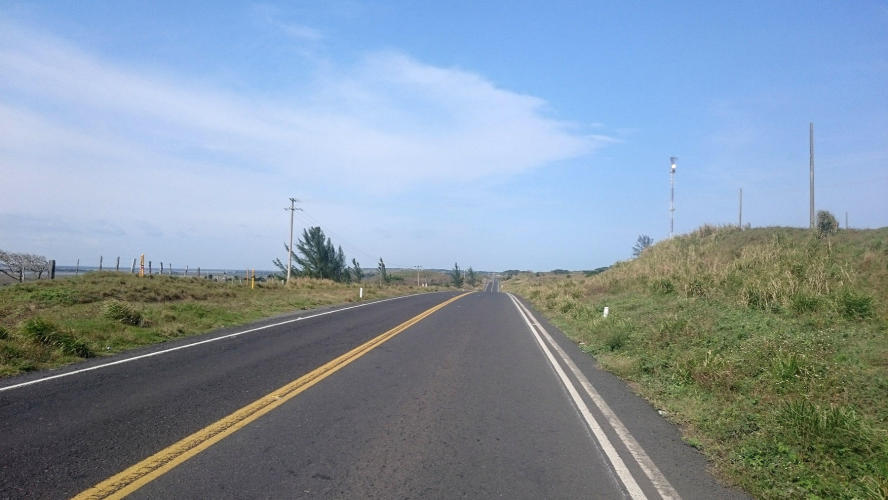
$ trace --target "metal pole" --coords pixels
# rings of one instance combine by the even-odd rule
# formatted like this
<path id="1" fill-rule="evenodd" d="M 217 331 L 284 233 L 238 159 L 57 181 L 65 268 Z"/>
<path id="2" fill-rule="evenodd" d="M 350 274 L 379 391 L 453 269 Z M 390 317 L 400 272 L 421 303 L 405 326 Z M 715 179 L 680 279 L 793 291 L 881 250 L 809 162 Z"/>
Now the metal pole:
<path id="1" fill-rule="evenodd" d="M 743 192 L 741 187 L 739 190 L 739 210 L 738 223 L 738 227 L 742 230 L 743 226 L 742 225 L 742 218 L 743 196 Z"/>
<path id="2" fill-rule="evenodd" d="M 845 215 L 845 228 L 846 230 L 849 229 L 848 220 L 848 213 L 846 210 Z"/>
<path id="3" fill-rule="evenodd" d="M 809 211 L 810 219 L 810 228 L 815 228 L 815 208 L 814 191 L 815 187 L 814 174 L 814 127 L 813 122 L 810 122 L 809 127 L 809 136 L 810 158 L 809 162 L 810 180 L 810 207 Z"/>
<path id="4" fill-rule="evenodd" d="M 670 188 L 671 192 L 670 211 L 670 238 L 672 238 L 674 234 L 674 213 L 675 209 L 674 200 L 674 178 L 676 170 L 676 163 L 677 157 L 670 157 L 671 168 L 670 175 Z"/>

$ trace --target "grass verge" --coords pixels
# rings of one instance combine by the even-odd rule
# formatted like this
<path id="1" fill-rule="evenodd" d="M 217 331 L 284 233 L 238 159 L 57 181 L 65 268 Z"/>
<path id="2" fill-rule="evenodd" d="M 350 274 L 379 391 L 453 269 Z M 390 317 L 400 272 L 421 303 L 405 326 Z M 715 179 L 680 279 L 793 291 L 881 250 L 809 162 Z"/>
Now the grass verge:
<path id="1" fill-rule="evenodd" d="M 103 272 L 52 281 L 46 280 L 0 287 L 0 377 L 29 371 L 56 367 L 88 357 L 112 354 L 136 347 L 200 333 L 223 327 L 237 325 L 286 312 L 358 301 L 358 285 L 344 285 L 325 280 L 296 279 L 287 287 L 257 283 L 255 290 L 241 284 L 215 282 L 204 279 L 154 275 L 143 278 L 127 274 Z M 404 285 L 381 286 L 364 284 L 364 301 L 435 290 Z"/>
<path id="2" fill-rule="evenodd" d="M 602 274 L 519 275 L 502 283 L 504 289 L 524 296 L 608 370 L 632 382 L 635 388 L 683 428 L 686 441 L 708 455 L 718 476 L 760 498 L 888 498 L 888 258 L 888 229 L 843 232 L 823 240 L 802 229 L 768 228 L 745 230 L 706 226 L 692 234 L 659 243 L 632 261 L 619 263 Z M 601 313 L 606 305 L 611 313 L 606 319 Z"/>

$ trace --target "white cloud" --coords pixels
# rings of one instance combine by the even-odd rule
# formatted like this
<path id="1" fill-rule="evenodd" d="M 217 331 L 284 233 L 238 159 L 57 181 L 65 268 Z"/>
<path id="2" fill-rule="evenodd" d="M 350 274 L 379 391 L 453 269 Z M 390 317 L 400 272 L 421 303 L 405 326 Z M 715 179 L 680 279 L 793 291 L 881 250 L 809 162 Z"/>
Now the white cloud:
<path id="1" fill-rule="evenodd" d="M 186 76 L 112 62 L 60 40 L 0 21 L 0 164 L 5 182 L 18 188 L 0 199 L 0 213 L 48 216 L 60 207 L 87 220 L 101 221 L 111 212 L 133 218 L 170 220 L 182 227 L 236 229 L 263 217 L 243 206 L 243 193 L 250 185 L 291 192 L 284 185 L 312 186 L 361 193 L 395 193 L 429 182 L 443 184 L 512 175 L 587 154 L 611 139 L 605 136 L 580 133 L 579 126 L 553 119 L 544 100 L 502 89 L 480 75 L 464 70 L 432 66 L 397 52 L 369 53 L 355 65 L 306 74 L 304 89 L 276 100 L 208 86 Z M 320 33 L 297 26 L 295 36 L 318 38 Z M 329 61 L 319 67 L 336 67 Z M 121 189 L 99 189 L 109 185 Z"/>

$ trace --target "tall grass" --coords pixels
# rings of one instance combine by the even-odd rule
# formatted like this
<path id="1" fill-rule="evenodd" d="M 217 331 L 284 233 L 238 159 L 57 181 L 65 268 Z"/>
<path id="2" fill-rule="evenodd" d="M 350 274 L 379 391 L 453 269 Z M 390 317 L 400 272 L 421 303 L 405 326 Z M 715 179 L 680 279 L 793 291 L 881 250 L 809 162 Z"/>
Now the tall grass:
<path id="1" fill-rule="evenodd" d="M 640 392 L 682 425 L 688 438 L 715 462 L 719 475 L 762 498 L 886 498 L 888 487 L 888 230 L 846 231 L 821 239 L 807 229 L 767 228 L 740 231 L 735 227 L 704 226 L 693 233 L 658 243 L 633 260 L 619 263 L 599 275 L 581 277 L 521 275 L 505 282 L 503 288 L 522 294 L 599 360 L 603 367 L 637 383 Z M 608 319 L 601 316 L 603 306 L 611 307 Z"/>

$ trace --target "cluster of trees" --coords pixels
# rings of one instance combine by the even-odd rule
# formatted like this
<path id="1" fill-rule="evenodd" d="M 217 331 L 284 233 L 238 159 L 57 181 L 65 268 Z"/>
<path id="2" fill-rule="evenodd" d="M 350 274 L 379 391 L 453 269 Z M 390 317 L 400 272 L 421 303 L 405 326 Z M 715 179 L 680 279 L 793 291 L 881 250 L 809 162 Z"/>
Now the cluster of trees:
<path id="1" fill-rule="evenodd" d="M 351 262 L 352 266 L 349 266 L 341 246 L 335 247 L 330 238 L 326 236 L 320 227 L 316 226 L 304 230 L 294 250 L 284 243 L 285 250 L 291 254 L 293 265 L 290 271 L 292 275 L 344 282 L 361 281 L 364 277 L 364 273 L 359 263 L 352 257 Z M 275 258 L 272 263 L 286 274 L 287 266 L 280 259 Z"/>
<path id="2" fill-rule="evenodd" d="M 329 280 L 348 283 L 353 282 L 360 282 L 365 278 L 365 274 L 358 261 L 352 257 L 350 267 L 341 246 L 335 246 L 330 238 L 326 236 L 319 226 L 304 229 L 294 249 L 290 249 L 288 244 L 284 244 L 285 250 L 291 254 L 293 265 L 290 271 L 291 275 Z M 473 287 L 478 283 L 479 277 L 472 267 L 462 271 L 456 262 L 454 268 L 449 274 L 453 285 L 459 288 L 465 283 Z M 377 267 L 377 277 L 381 283 L 404 280 L 402 277 L 390 275 L 383 260 L 380 258 Z M 286 275 L 287 265 L 276 257 L 272 263 Z"/>
<path id="3" fill-rule="evenodd" d="M 455 263 L 453 268 L 450 272 L 451 281 L 454 286 L 458 288 L 463 286 L 464 282 L 470 286 L 474 287 L 478 281 L 477 275 L 471 266 L 464 271 L 461 271 L 458 263 Z"/>
<path id="4" fill-rule="evenodd" d="M 49 271 L 50 263 L 45 257 L 33 254 L 8 252 L 4 250 L 0 250 L 0 272 L 13 279 L 19 281 L 23 281 L 25 272 L 36 273 L 39 280 L 43 274 Z"/>

